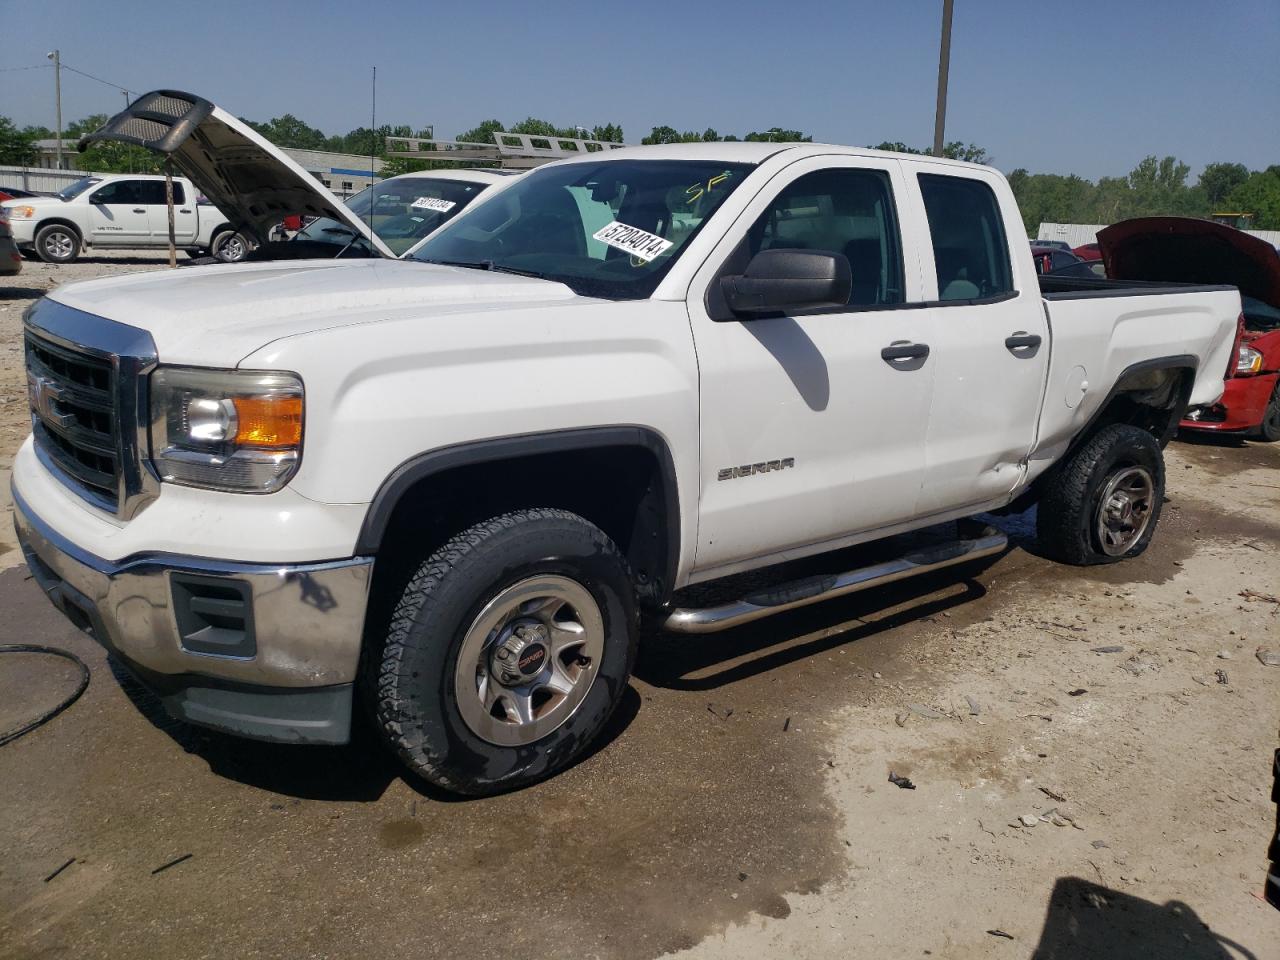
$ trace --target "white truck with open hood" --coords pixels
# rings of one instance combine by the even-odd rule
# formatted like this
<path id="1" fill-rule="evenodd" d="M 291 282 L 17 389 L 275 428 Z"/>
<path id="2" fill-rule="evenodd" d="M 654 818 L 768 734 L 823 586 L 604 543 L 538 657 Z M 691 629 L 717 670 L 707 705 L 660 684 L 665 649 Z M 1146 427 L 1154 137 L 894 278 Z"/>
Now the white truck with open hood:
<path id="1" fill-rule="evenodd" d="M 469 205 L 487 189 L 510 181 L 511 171 L 483 169 L 435 170 L 407 174 L 380 181 L 343 203 L 285 153 L 228 112 L 204 99 L 176 91 L 158 91 L 141 96 L 98 130 L 80 139 L 81 149 L 95 142 L 114 141 L 144 147 L 171 159 L 178 175 L 173 178 L 174 244 L 194 256 L 211 255 L 222 261 L 281 259 L 398 257 Z M 164 249 L 170 244 L 164 176 L 109 174 L 86 176 L 56 196 L 14 200 L 7 208 L 18 244 L 50 263 L 66 263 L 93 248 Z M 273 230 L 290 215 L 312 221 L 301 235 L 287 242 L 272 241 Z"/>
<path id="2" fill-rule="evenodd" d="M 645 609 L 670 631 L 696 636 L 922 572 L 998 556 L 1007 538 L 965 518 L 1036 503 L 1042 551 L 1069 564 L 1109 563 L 1143 553 L 1155 532 L 1164 496 L 1163 444 L 1188 406 L 1214 403 L 1234 354 L 1240 298 L 1235 288 L 1038 279 L 1011 191 L 999 172 L 972 164 L 819 144 L 697 143 L 611 151 L 538 168 L 451 220 L 402 260 L 354 259 L 214 266 L 64 285 L 25 316 L 33 431 L 12 465 L 16 523 L 32 571 L 52 600 L 158 692 L 174 716 L 250 737 L 301 742 L 346 742 L 356 689 L 385 740 L 412 769 L 446 789 L 480 795 L 546 778 L 582 756 L 624 697 Z M 261 159 L 214 112 L 197 119 L 174 164 L 221 185 L 209 196 L 248 230 L 264 231 L 290 211 L 340 219 L 347 214 L 314 193 L 260 182 Z M 832 551 L 877 540 L 875 562 Z M 925 527 L 946 535 L 926 545 L 894 539 Z M 733 593 L 734 574 L 752 571 L 751 585 Z"/>

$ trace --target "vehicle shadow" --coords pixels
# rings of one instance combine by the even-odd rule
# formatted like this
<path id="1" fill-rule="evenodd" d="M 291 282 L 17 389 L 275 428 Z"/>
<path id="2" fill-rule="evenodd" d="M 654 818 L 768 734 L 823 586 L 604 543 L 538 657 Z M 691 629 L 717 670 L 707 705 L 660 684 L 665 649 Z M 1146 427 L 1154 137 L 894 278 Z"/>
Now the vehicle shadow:
<path id="1" fill-rule="evenodd" d="M 1238 433 L 1221 433 L 1209 431 L 1179 431 L 1174 438 L 1178 443 L 1196 447 L 1212 447 L 1232 449 L 1248 446 L 1248 437 Z"/>
<path id="2" fill-rule="evenodd" d="M 357 702 L 350 743 L 342 746 L 298 745 L 248 740 L 200 727 L 169 717 L 159 698 L 137 681 L 115 658 L 109 658 L 110 669 L 122 690 L 145 719 L 168 736 L 186 752 L 201 757 L 215 775 L 290 798 L 335 801 L 376 802 L 398 778 L 427 799 L 451 803 L 473 799 L 444 791 L 408 771 L 384 744 Z M 611 720 L 572 766 L 591 758 L 624 732 L 639 712 L 640 695 L 629 685 Z"/>
<path id="3" fill-rule="evenodd" d="M 47 293 L 48 289 L 44 287 L 25 287 L 0 285 L 0 301 L 31 299 L 41 297 Z"/>
<path id="4" fill-rule="evenodd" d="M 1075 877 L 1060 877 L 1054 885 L 1039 942 L 1031 955 L 1038 960 L 1186 960 L 1258 960 L 1256 953 L 1214 931 L 1187 905 L 1177 900 L 1159 904 Z"/>

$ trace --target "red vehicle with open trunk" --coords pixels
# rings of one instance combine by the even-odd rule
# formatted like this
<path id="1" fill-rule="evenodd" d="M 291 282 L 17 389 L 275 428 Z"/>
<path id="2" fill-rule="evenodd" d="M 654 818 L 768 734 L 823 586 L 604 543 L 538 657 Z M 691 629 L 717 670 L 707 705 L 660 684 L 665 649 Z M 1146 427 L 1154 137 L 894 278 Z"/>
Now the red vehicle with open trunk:
<path id="1" fill-rule="evenodd" d="M 1280 254 L 1269 243 L 1237 229 L 1208 220 L 1172 217 L 1153 217 L 1123 221 L 1099 231 L 1098 238 L 1108 277 L 1150 281 L 1230 284 L 1240 288 L 1243 312 L 1237 351 L 1227 377 L 1224 395 L 1218 403 L 1190 408 L 1180 425 L 1182 429 L 1234 433 L 1264 441 L 1280 441 Z"/>

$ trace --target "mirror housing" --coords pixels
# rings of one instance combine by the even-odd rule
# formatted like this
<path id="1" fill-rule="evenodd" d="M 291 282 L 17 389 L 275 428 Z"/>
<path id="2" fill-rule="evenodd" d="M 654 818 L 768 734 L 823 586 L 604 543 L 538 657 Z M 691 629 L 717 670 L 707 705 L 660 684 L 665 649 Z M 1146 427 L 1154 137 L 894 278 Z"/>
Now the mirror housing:
<path id="1" fill-rule="evenodd" d="M 750 316 L 783 313 L 803 309 L 835 308 L 848 304 L 852 286 L 851 268 L 845 255 L 834 252 L 792 249 L 763 250 L 751 259 L 743 275 L 722 277 L 720 283 L 726 302 L 735 314 Z"/>

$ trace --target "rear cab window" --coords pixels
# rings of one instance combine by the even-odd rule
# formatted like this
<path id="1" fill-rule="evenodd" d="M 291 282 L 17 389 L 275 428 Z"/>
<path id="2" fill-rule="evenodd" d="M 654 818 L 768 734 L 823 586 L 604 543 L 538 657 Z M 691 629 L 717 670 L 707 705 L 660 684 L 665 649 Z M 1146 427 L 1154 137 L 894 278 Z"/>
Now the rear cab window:
<path id="1" fill-rule="evenodd" d="M 986 183 L 976 179 L 954 175 L 917 174 L 929 225 L 937 280 L 939 302 L 986 300 L 1005 297 L 1014 293 L 1008 245 L 999 204 L 994 193 Z"/>

